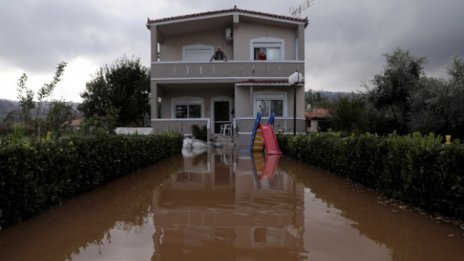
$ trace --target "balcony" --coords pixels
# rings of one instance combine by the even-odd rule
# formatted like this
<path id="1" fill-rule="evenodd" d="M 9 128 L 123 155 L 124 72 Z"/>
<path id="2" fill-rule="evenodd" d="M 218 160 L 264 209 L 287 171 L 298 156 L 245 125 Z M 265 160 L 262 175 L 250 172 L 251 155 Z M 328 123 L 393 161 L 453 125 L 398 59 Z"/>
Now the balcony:
<path id="1" fill-rule="evenodd" d="M 180 62 L 153 62 L 151 69 L 151 77 L 158 82 L 175 83 L 175 82 L 196 81 L 235 82 L 235 81 L 251 79 L 282 80 L 285 79 L 297 69 L 304 73 L 304 61 L 236 61 L 190 62 L 178 61 Z"/>

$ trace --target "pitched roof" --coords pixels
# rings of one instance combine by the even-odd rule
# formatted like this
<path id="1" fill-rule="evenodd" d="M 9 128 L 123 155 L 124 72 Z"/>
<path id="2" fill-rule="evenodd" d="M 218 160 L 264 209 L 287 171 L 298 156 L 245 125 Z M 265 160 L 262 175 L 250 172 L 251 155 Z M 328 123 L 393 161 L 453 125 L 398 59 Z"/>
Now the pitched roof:
<path id="1" fill-rule="evenodd" d="M 252 15 L 264 16 L 266 17 L 286 20 L 290 21 L 299 22 L 305 23 L 305 27 L 308 23 L 308 18 L 299 18 L 293 17 L 267 13 L 248 10 L 240 9 L 235 6 L 234 8 L 221 10 L 204 12 L 192 14 L 177 16 L 151 20 L 147 18 L 147 25 L 152 24 L 164 22 L 171 21 L 186 19 L 212 15 L 225 14 L 235 12 Z"/>
<path id="2" fill-rule="evenodd" d="M 70 121 L 66 122 L 71 126 L 75 126 L 74 127 L 80 126 L 83 120 L 83 118 L 79 118 L 81 119 L 74 119 Z"/>
<path id="3" fill-rule="evenodd" d="M 305 118 L 310 119 L 325 119 L 329 117 L 330 117 L 330 115 L 328 109 L 322 108 L 315 108 L 311 111 L 307 112 L 305 112 Z"/>

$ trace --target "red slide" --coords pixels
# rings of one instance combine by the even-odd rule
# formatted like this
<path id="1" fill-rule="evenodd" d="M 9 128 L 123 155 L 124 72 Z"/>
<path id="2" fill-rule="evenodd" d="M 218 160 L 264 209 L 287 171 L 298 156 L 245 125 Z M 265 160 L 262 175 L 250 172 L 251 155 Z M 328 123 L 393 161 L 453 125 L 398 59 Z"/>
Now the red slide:
<path id="1" fill-rule="evenodd" d="M 277 139 L 274 131 L 272 125 L 268 125 L 260 124 L 259 128 L 260 126 L 263 135 L 264 141 L 264 145 L 266 149 L 267 154 L 270 155 L 278 155 L 282 154 L 278 145 Z"/>

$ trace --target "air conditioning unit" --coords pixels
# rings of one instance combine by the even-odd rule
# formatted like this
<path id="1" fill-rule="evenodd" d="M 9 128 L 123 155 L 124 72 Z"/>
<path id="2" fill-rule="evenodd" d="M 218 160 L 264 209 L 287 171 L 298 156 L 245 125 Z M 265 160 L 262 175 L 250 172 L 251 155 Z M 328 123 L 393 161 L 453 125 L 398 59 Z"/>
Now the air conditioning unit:
<path id="1" fill-rule="evenodd" d="M 231 27 L 227 27 L 225 31 L 225 39 L 228 40 L 232 40 L 233 38 L 233 34 L 232 29 Z"/>

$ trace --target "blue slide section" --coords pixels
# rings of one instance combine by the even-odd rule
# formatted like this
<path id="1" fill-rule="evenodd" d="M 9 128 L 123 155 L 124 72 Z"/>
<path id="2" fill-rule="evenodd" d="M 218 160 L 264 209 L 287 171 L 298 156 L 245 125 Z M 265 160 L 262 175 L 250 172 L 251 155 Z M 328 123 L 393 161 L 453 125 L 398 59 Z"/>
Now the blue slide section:
<path id="1" fill-rule="evenodd" d="M 275 118 L 275 113 L 273 112 L 272 111 L 270 118 L 268 120 L 268 125 L 272 125 L 273 127 Z"/>
<path id="2" fill-rule="evenodd" d="M 252 155 L 253 151 L 253 147 L 256 134 L 256 132 L 259 126 L 261 119 L 261 112 L 258 112 L 255 121 L 252 132 L 251 137 L 249 148 L 249 151 Z"/>

